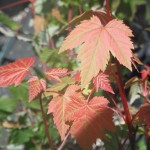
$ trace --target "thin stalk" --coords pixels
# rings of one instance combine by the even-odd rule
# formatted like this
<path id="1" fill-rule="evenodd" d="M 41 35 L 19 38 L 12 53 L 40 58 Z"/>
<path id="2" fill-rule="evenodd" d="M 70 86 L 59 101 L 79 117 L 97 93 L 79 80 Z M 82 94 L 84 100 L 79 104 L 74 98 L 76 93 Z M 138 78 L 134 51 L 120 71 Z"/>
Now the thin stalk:
<path id="1" fill-rule="evenodd" d="M 121 72 L 119 63 L 118 62 L 117 60 L 116 63 L 117 70 L 118 76 L 118 80 L 120 81 L 117 81 L 118 86 L 120 95 L 122 100 L 123 105 L 126 116 L 126 120 L 129 130 L 129 131 L 132 135 L 132 123 L 131 125 L 132 120 L 130 115 L 129 108 L 127 102 L 127 100 L 124 89 L 124 85 L 123 84 Z"/>
<path id="2" fill-rule="evenodd" d="M 67 140 L 70 135 L 70 134 L 69 130 L 68 132 L 60 146 L 57 150 L 62 150 L 64 146 L 65 145 Z"/>
<path id="3" fill-rule="evenodd" d="M 116 59 L 116 65 L 118 76 L 118 80 L 117 82 L 119 91 L 122 101 L 125 113 L 126 118 L 126 122 L 129 130 L 129 136 L 131 147 L 132 150 L 133 150 L 135 149 L 134 144 L 135 140 L 134 142 L 134 137 L 132 133 L 133 133 L 133 129 L 131 116 L 129 110 L 128 104 L 127 103 L 127 99 L 125 94 L 124 87 L 122 79 L 122 73 L 121 75 L 120 65 Z"/>
<path id="4" fill-rule="evenodd" d="M 112 20 L 111 19 L 110 11 L 109 4 L 109 0 L 106 0 L 106 10 L 108 21 Z"/>
<path id="5" fill-rule="evenodd" d="M 42 103 L 41 94 L 39 96 L 40 107 L 42 115 L 42 117 L 44 124 L 45 131 L 48 139 L 49 145 L 51 149 L 51 150 L 55 150 L 54 145 L 53 144 L 48 130 L 47 121 L 46 122 L 44 111 Z"/>
<path id="6" fill-rule="evenodd" d="M 21 0 L 23 1 L 19 1 L 17 2 L 11 3 L 7 5 L 0 7 L 0 10 L 2 10 L 12 7 L 19 5 L 23 3 L 30 2 L 30 0 Z"/>

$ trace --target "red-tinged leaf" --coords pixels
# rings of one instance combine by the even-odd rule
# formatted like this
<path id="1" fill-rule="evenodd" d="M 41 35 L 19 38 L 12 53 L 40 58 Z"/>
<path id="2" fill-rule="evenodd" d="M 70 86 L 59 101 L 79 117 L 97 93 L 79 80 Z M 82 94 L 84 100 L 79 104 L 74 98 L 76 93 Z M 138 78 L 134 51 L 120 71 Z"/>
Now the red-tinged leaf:
<path id="1" fill-rule="evenodd" d="M 145 66 L 146 70 L 142 70 L 141 72 L 142 80 L 145 80 L 149 75 L 150 77 L 150 67 L 149 66 Z"/>
<path id="2" fill-rule="evenodd" d="M 81 61 L 80 69 L 81 71 L 81 87 L 84 88 L 91 80 L 94 77 L 98 74 L 100 70 L 103 71 L 105 70 L 110 57 L 110 51 L 112 55 L 118 59 L 118 61 L 129 69 L 132 70 L 131 65 L 132 51 L 130 50 L 134 48 L 132 43 L 129 37 L 132 36 L 132 31 L 121 21 L 114 19 L 109 22 L 104 27 L 98 17 L 94 16 L 89 20 L 82 21 L 80 25 L 76 26 L 65 40 L 62 45 L 59 52 L 62 52 L 69 49 L 72 49 L 80 45 L 81 45 L 78 57 Z"/>
<path id="3" fill-rule="evenodd" d="M 45 91 L 46 89 L 46 81 L 44 79 L 40 79 L 36 76 L 31 77 L 28 81 L 29 85 L 29 101 L 32 101 L 42 90 Z"/>
<path id="4" fill-rule="evenodd" d="M 48 78 L 52 80 L 61 81 L 60 77 L 62 77 L 66 75 L 67 75 L 67 73 L 68 69 L 64 68 L 54 68 L 47 70 L 45 73 L 47 78 Z"/>
<path id="5" fill-rule="evenodd" d="M 70 132 L 74 135 L 77 141 L 81 146 L 84 150 L 91 150 L 92 143 L 93 144 L 96 140 L 98 138 L 103 138 L 104 136 L 104 132 L 106 129 L 109 130 L 113 131 L 114 129 L 114 124 L 112 120 L 113 112 L 110 108 L 107 107 L 108 102 L 109 103 L 107 99 L 103 97 L 95 97 L 91 100 L 88 102 L 79 98 L 75 95 L 71 97 L 71 100 L 73 101 L 68 102 L 66 108 L 65 112 L 66 114 L 66 121 L 74 121 L 71 128 Z"/>
<path id="6" fill-rule="evenodd" d="M 79 88 L 79 86 L 75 85 L 70 85 L 67 89 L 64 95 L 55 97 L 52 99 L 48 106 L 48 114 L 51 113 L 53 113 L 54 118 L 54 122 L 60 134 L 62 141 L 64 138 L 66 133 L 69 128 L 69 125 L 66 125 L 65 120 L 65 111 L 66 105 L 70 100 L 70 96 L 76 92 Z"/>
<path id="7" fill-rule="evenodd" d="M 29 70 L 31 66 L 34 62 L 34 58 L 33 57 L 31 58 L 23 58 L 19 59 L 16 61 L 5 66 L 1 66 L 0 69 L 0 86 L 7 86 L 15 84 L 14 85 L 16 86 L 20 84 L 25 77 L 26 77 Z"/>
<path id="8" fill-rule="evenodd" d="M 140 121 L 144 123 L 150 128 L 150 104 L 146 103 L 147 104 L 143 104 L 140 108 L 139 117 Z"/>
<path id="9" fill-rule="evenodd" d="M 113 94 L 114 94 L 114 92 L 110 84 L 110 82 L 108 78 L 108 75 L 107 75 L 103 73 L 100 74 L 93 79 L 93 82 L 97 92 L 100 87 L 101 89 L 109 92 Z"/>
<path id="10" fill-rule="evenodd" d="M 79 84 L 81 81 L 80 72 L 78 70 L 74 76 L 75 82 L 76 80 Z"/>

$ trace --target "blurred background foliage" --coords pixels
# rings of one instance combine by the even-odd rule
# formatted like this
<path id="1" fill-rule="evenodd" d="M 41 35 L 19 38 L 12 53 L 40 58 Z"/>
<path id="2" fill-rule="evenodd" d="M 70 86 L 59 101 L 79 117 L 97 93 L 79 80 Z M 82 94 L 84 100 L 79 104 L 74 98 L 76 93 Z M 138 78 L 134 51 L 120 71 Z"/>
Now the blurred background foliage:
<path id="1" fill-rule="evenodd" d="M 64 67 L 70 70 L 75 70 L 78 68 L 78 64 L 75 53 L 68 51 L 68 53 L 63 53 L 59 55 L 57 53 L 61 43 L 66 35 L 68 34 L 72 27 L 62 32 L 60 32 L 63 27 L 75 17 L 90 9 L 96 10 L 97 9 L 104 9 L 105 4 L 105 0 L 36 0 L 34 4 L 34 10 L 29 2 L 10 7 L 4 9 L 4 6 L 17 2 L 17 0 L 1 0 L 0 5 L 0 40 L 1 38 L 0 47 L 0 61 L 1 65 L 11 62 L 20 57 L 29 57 L 35 55 L 40 62 L 51 68 L 56 67 Z M 25 82 L 17 87 L 1 88 L 0 93 L 0 149 L 5 150 L 48 150 L 49 148 L 45 134 L 43 122 L 41 118 L 41 114 L 38 100 L 36 99 L 30 103 L 28 101 L 28 86 Z M 113 15 L 120 19 L 123 19 L 132 29 L 135 36 L 133 40 L 135 43 L 135 52 L 139 58 L 144 62 L 142 63 L 149 65 L 150 63 L 150 35 L 149 31 L 144 29 L 150 27 L 150 0 L 110 0 L 110 7 Z M 106 144 L 106 150 L 117 149 L 117 145 L 120 138 L 125 137 L 127 133 L 126 127 L 118 127 L 116 134 L 108 133 L 106 141 L 101 145 L 96 146 L 92 149 L 101 148 Z M 46 116 L 48 121 L 50 133 L 53 141 L 57 147 L 60 143 L 60 138 L 56 128 L 53 124 L 52 116 Z M 145 150 L 143 137 L 140 136 L 144 131 L 140 129 L 138 145 L 136 149 Z M 67 143 L 64 149 L 81 149 L 75 143 L 71 145 L 71 140 L 67 142 Z M 39 64 L 39 68 L 35 68 L 34 71 L 38 76 L 42 77 L 41 65 Z M 45 110 L 45 115 L 47 111 L 47 106 L 50 99 L 44 98 L 43 103 Z M 28 51 L 25 51 L 26 47 L 30 47 Z M 126 70 L 123 70 L 124 74 L 127 75 Z M 19 51 L 15 52 L 15 48 L 19 49 Z M 21 50 L 20 45 L 22 45 L 23 51 Z M 132 72 L 128 77 L 133 76 Z M 16 44 L 16 48 L 12 46 Z M 51 87 L 51 83 L 47 86 Z"/>

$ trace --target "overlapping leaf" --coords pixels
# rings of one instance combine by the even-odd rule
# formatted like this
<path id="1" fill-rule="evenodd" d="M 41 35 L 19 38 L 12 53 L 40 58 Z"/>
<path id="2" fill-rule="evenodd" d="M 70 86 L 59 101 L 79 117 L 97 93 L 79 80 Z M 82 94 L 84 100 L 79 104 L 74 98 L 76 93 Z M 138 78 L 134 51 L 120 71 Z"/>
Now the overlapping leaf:
<path id="1" fill-rule="evenodd" d="M 65 111 L 66 105 L 71 99 L 70 100 L 70 95 L 74 94 L 79 88 L 79 86 L 75 85 L 70 85 L 67 89 L 64 95 L 60 95 L 56 97 L 54 97 L 51 101 L 48 106 L 48 114 L 51 113 L 53 113 L 54 119 L 54 123 L 55 123 L 60 134 L 62 141 L 64 138 L 66 133 L 69 128 L 69 125 L 66 125 L 65 120 L 65 115 L 66 117 Z"/>
<path id="2" fill-rule="evenodd" d="M 65 40 L 62 45 L 59 52 L 62 52 L 68 49 L 72 49 L 80 45 L 81 45 L 78 57 L 81 61 L 80 69 L 81 71 L 81 85 L 83 89 L 91 80 L 94 77 L 98 74 L 100 70 L 104 71 L 106 68 L 110 55 L 110 51 L 112 55 L 118 59 L 118 61 L 129 69 L 132 70 L 131 65 L 131 61 L 133 45 L 129 37 L 133 35 L 130 29 L 121 21 L 114 19 L 109 22 L 104 27 L 98 17 L 94 16 L 89 20 L 82 21 L 80 25 L 76 26 Z"/>
<path id="3" fill-rule="evenodd" d="M 46 89 L 45 93 L 44 91 L 44 96 L 48 97 L 49 96 L 54 96 L 52 97 L 58 96 L 58 93 L 57 92 L 62 90 L 69 85 L 71 85 L 75 83 L 75 82 L 74 78 L 68 76 L 64 76 L 66 77 L 61 78 L 61 82 L 59 82 Z"/>
<path id="4" fill-rule="evenodd" d="M 150 104 L 146 103 L 148 104 L 143 104 L 140 108 L 139 118 L 141 122 L 145 123 L 150 129 Z"/>
<path id="5" fill-rule="evenodd" d="M 110 84 L 110 82 L 108 78 L 108 75 L 107 75 L 103 73 L 100 74 L 93 79 L 93 82 L 97 92 L 99 88 L 100 88 L 113 94 L 114 94 L 113 90 Z"/>
<path id="6" fill-rule="evenodd" d="M 84 150 L 90 150 L 92 145 L 96 140 L 98 138 L 103 138 L 105 129 L 110 130 L 112 131 L 114 128 L 114 123 L 113 125 L 112 119 L 113 111 L 109 108 L 107 106 L 108 102 L 109 104 L 108 100 L 103 97 L 95 97 L 91 100 L 88 102 L 84 100 L 83 100 L 75 95 L 70 97 L 72 101 L 68 102 L 66 108 L 65 112 L 66 114 L 66 121 L 74 121 L 72 126 L 71 128 L 71 132 L 75 137 L 78 142 Z"/>
<path id="7" fill-rule="evenodd" d="M 40 79 L 36 76 L 31 77 L 28 81 L 29 85 L 29 101 L 32 101 L 42 90 L 45 91 L 46 89 L 46 81 L 44 79 Z"/>
<path id="8" fill-rule="evenodd" d="M 47 70 L 45 73 L 47 77 L 48 78 L 52 80 L 61 81 L 60 77 L 62 77 L 66 75 L 67 75 L 67 73 L 68 69 L 64 68 L 54 68 Z"/>
<path id="9" fill-rule="evenodd" d="M 26 76 L 31 66 L 34 62 L 34 58 L 21 58 L 23 59 L 18 59 L 18 60 L 5 66 L 0 67 L 0 86 L 6 86 L 15 84 L 15 86 L 19 85 Z"/>

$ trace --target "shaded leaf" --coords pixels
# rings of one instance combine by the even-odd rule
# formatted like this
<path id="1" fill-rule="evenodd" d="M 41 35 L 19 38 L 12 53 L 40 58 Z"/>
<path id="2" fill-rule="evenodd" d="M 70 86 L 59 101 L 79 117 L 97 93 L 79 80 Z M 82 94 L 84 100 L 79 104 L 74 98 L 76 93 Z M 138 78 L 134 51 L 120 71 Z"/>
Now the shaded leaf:
<path id="1" fill-rule="evenodd" d="M 141 89 L 140 85 L 138 81 L 138 78 L 136 78 L 131 82 L 133 82 L 130 88 L 129 95 L 130 100 L 130 104 L 133 104 L 135 101 L 136 100 L 141 97 L 140 96 L 139 94 L 141 94 Z"/>
<path id="2" fill-rule="evenodd" d="M 108 109 L 107 105 L 109 102 L 106 98 L 102 97 L 95 97 L 91 100 L 89 102 L 84 100 L 83 100 L 75 95 L 73 96 L 71 96 L 71 101 L 67 103 L 66 109 L 65 111 L 66 117 L 66 121 L 74 121 L 70 131 L 75 137 L 78 142 L 84 150 L 90 150 L 92 145 L 96 140 L 98 138 L 104 138 L 104 134 L 106 129 L 111 131 L 114 130 L 114 125 L 112 121 L 113 112 L 109 107 Z"/>
<path id="3" fill-rule="evenodd" d="M 61 52 L 65 51 L 69 49 L 72 49 L 80 45 L 81 45 L 78 57 L 81 61 L 80 69 L 81 71 L 81 87 L 84 88 L 91 80 L 94 77 L 98 74 L 100 70 L 103 71 L 105 70 L 109 60 L 110 55 L 110 51 L 112 55 L 118 59 L 118 61 L 129 69 L 132 70 L 131 65 L 132 51 L 130 50 L 134 48 L 132 43 L 129 37 L 132 36 L 132 31 L 121 21 L 114 19 L 109 22 L 104 27 L 98 17 L 94 16 L 89 20 L 82 21 L 80 25 L 76 26 L 65 40 L 62 45 L 59 52 Z"/>
<path id="4" fill-rule="evenodd" d="M 29 101 L 32 101 L 42 90 L 45 91 L 46 89 L 46 81 L 44 79 L 40 79 L 36 76 L 31 77 L 28 81 L 29 85 Z"/>
<path id="5" fill-rule="evenodd" d="M 31 58 L 23 58 L 19 59 L 16 61 L 7 65 L 3 66 L 0 67 L 0 86 L 6 86 L 15 84 L 15 86 L 19 85 L 25 77 L 26 77 L 29 70 L 31 66 L 34 62 L 34 58 L 33 57 Z"/>
<path id="6" fill-rule="evenodd" d="M 100 87 L 101 89 L 109 92 L 113 94 L 114 94 L 114 92 L 110 84 L 110 82 L 108 78 L 108 75 L 107 75 L 103 73 L 100 74 L 93 79 L 93 82 L 96 89 L 96 93 Z"/>
<path id="7" fill-rule="evenodd" d="M 14 111 L 17 106 L 17 104 L 18 100 L 16 99 L 12 99 L 6 96 L 4 96 L 0 98 L 0 111 L 2 111 L 10 113 Z"/>
<path id="8" fill-rule="evenodd" d="M 65 120 L 65 111 L 66 105 L 70 100 L 70 95 L 71 95 L 76 92 L 79 88 L 79 86 L 74 85 L 70 85 L 66 90 L 65 94 L 61 96 L 62 95 L 53 98 L 49 104 L 48 107 L 48 114 L 51 113 L 53 113 L 54 118 L 54 122 L 60 134 L 62 141 L 64 138 L 66 133 L 69 128 L 69 125 L 66 125 Z"/>
<path id="9" fill-rule="evenodd" d="M 145 103 L 147 104 L 144 104 L 140 107 L 139 116 L 140 121 L 144 123 L 150 128 L 150 104 L 149 103 Z"/>
<path id="10" fill-rule="evenodd" d="M 72 78 L 68 76 L 61 78 L 61 82 L 59 82 L 53 85 L 49 88 L 48 87 L 44 93 L 44 97 L 45 95 L 47 97 L 52 95 L 53 96 L 54 96 L 57 95 L 55 96 L 59 95 L 51 91 L 56 91 L 57 92 L 62 90 L 67 86 L 75 83 L 75 80 Z"/>
<path id="11" fill-rule="evenodd" d="M 15 128 L 13 129 L 12 129 L 9 139 L 10 143 L 17 144 L 24 144 L 24 143 L 29 141 L 30 140 L 32 139 L 30 138 L 34 136 L 34 133 L 31 128 L 27 128 L 19 129 Z"/>
<path id="12" fill-rule="evenodd" d="M 46 77 L 52 80 L 61 81 L 60 77 L 62 77 L 66 75 L 67 75 L 67 73 L 68 69 L 64 68 L 54 68 L 47 70 L 45 73 Z"/>

